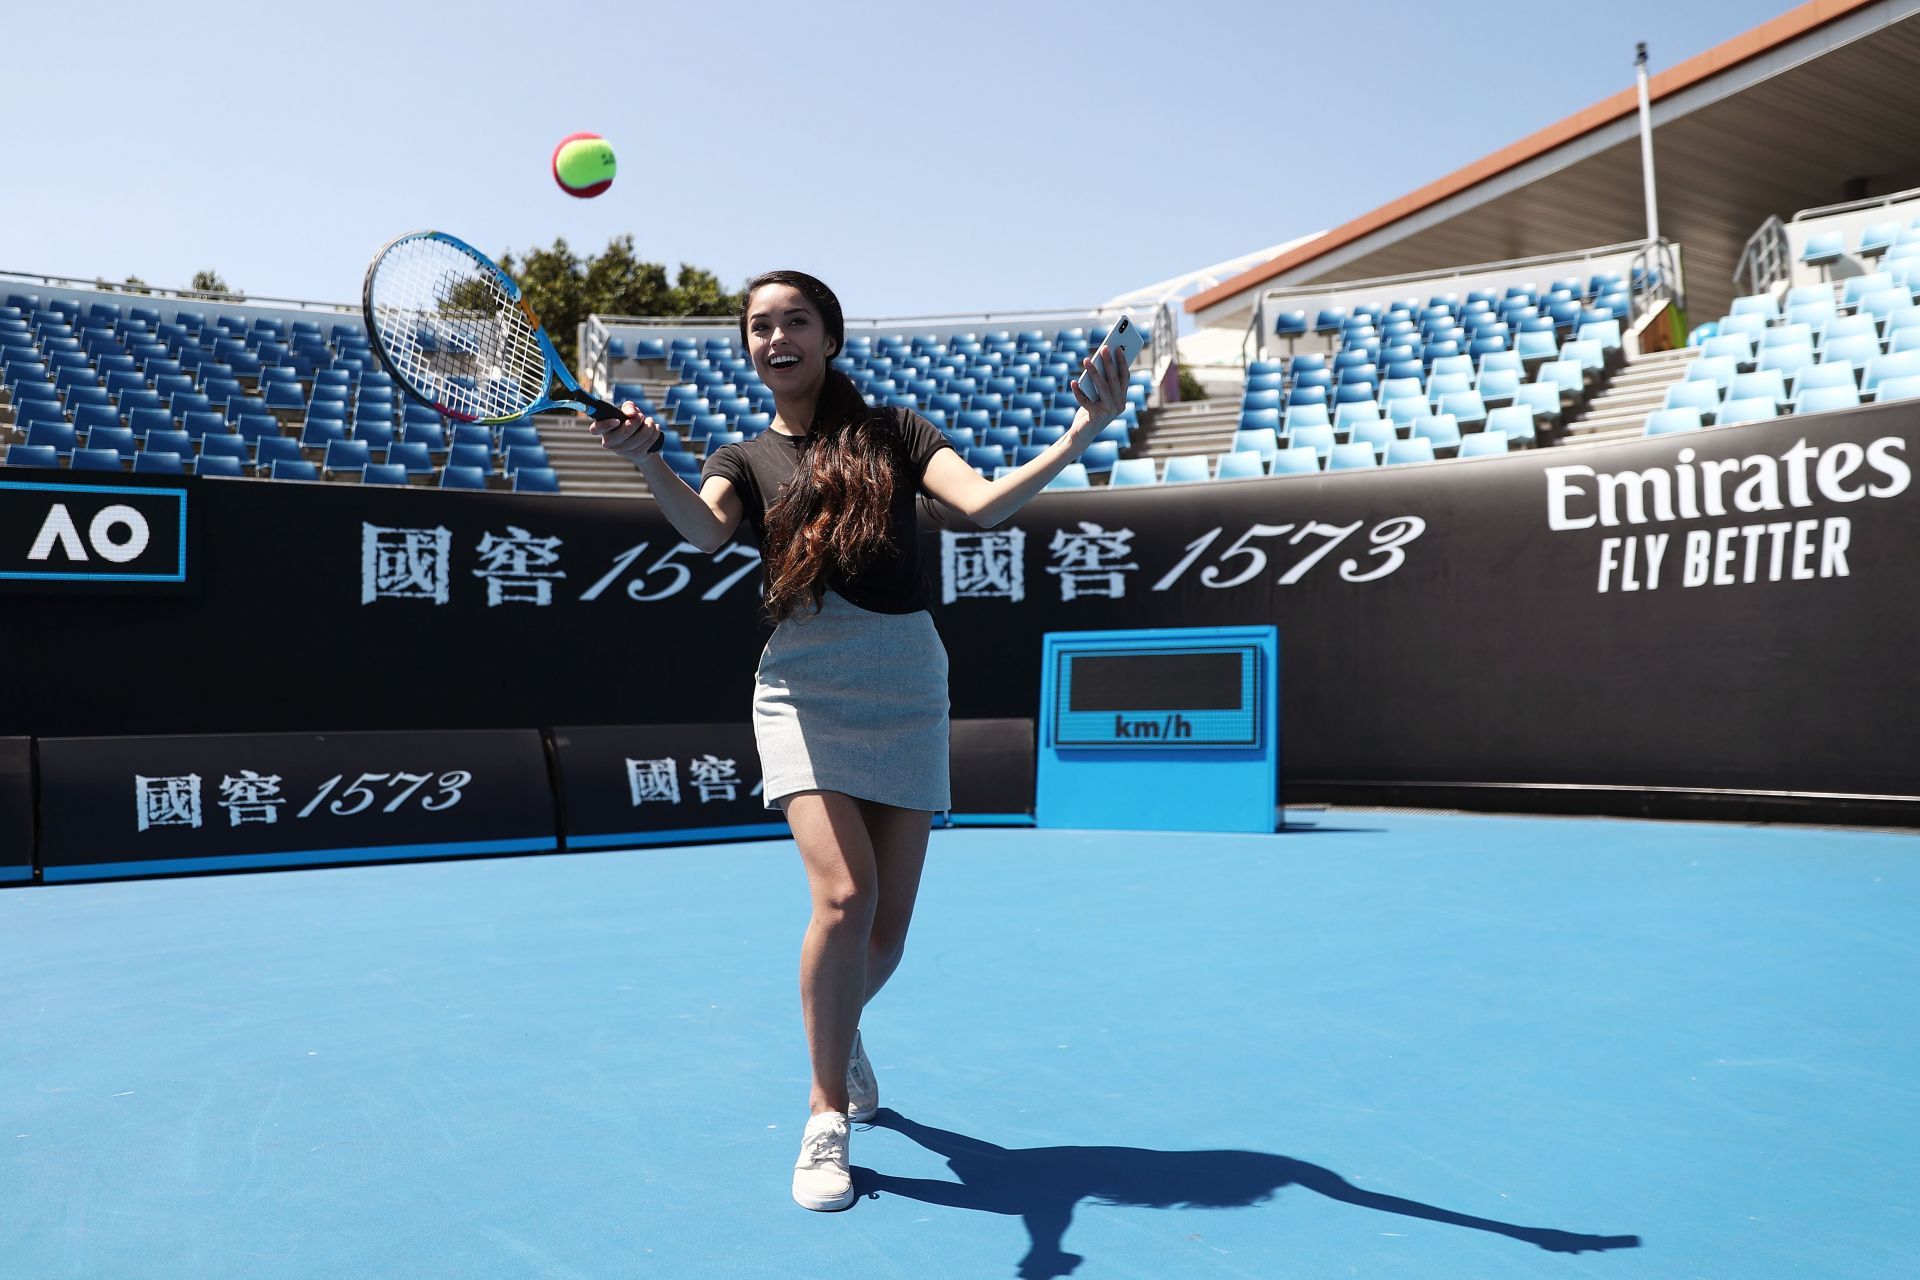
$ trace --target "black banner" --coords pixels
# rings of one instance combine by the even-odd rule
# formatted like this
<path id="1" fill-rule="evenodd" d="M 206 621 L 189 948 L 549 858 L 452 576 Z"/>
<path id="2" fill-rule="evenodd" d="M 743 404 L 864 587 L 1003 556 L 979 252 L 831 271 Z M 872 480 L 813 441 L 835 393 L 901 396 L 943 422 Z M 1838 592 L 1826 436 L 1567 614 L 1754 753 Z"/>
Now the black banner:
<path id="1" fill-rule="evenodd" d="M 41 740 L 39 744 L 42 872 L 45 881 L 248 867 L 311 865 L 367 860 L 551 851 L 558 846 L 544 744 L 536 730 Z"/>
<path id="2" fill-rule="evenodd" d="M 34 819 L 31 740 L 24 738 L 0 738 L 0 883 L 30 880 L 33 874 L 34 846 Z"/>
<path id="3" fill-rule="evenodd" d="M 0 476 L 0 593 L 187 592 L 193 590 L 194 503 L 181 481 L 161 478 L 12 470 Z"/>
<path id="4" fill-rule="evenodd" d="M 1035 722 L 1032 718 L 953 720 L 950 729 L 950 767 L 954 826 L 1031 822 L 1035 803 Z"/>
<path id="5" fill-rule="evenodd" d="M 1276 623 L 1288 671 L 1282 708 L 1286 782 L 1457 782 L 1667 786 L 1892 795 L 1920 795 L 1920 671 L 1910 658 L 1919 609 L 1910 566 L 1920 527 L 1910 468 L 1920 405 L 1909 403 L 1588 447 L 1319 476 L 1042 495 L 999 528 L 923 531 L 956 719 L 1032 717 L 1039 690 L 1040 635 L 1049 630 Z M 207 529 L 198 599 L 51 598 L 34 602 L 33 643 L 75 672 L 130 671 L 137 697 L 76 699 L 64 679 L 24 682 L 0 707 L 0 732 L 46 735 L 445 727 L 745 722 L 765 627 L 757 617 L 758 554 L 738 541 L 710 557 L 682 542 L 650 502 L 187 480 Z"/>
<path id="6" fill-rule="evenodd" d="M 764 808 L 760 763 L 749 723 L 571 727 L 555 729 L 552 734 L 564 806 L 566 847 L 577 850 L 712 838 L 727 838 L 788 833 L 781 812 Z"/>

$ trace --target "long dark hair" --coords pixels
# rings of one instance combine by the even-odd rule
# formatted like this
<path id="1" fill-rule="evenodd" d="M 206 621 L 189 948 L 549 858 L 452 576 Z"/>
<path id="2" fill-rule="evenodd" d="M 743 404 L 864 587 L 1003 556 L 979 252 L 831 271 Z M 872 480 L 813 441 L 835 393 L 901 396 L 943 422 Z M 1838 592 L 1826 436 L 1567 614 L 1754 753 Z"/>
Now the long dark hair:
<path id="1" fill-rule="evenodd" d="M 804 598 L 819 608 L 817 589 L 829 566 L 852 574 L 892 547 L 890 514 L 894 492 L 895 458 L 901 444 L 889 415 L 871 410 L 850 378 L 829 363 L 808 431 L 808 443 L 796 472 L 765 512 L 766 613 L 775 624 L 795 612 Z M 747 309 L 756 290 L 770 284 L 786 285 L 800 292 L 817 311 L 837 355 L 845 350 L 845 323 L 840 301 L 821 280 L 799 271 L 779 270 L 755 276 L 745 285 L 739 327 L 743 349 L 748 345 Z"/>

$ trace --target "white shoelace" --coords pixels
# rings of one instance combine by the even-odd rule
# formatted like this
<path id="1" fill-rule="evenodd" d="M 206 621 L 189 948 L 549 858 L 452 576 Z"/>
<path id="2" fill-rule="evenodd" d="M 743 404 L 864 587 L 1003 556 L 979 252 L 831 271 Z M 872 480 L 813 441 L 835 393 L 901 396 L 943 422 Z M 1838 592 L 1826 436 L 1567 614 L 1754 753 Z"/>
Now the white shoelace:
<path id="1" fill-rule="evenodd" d="M 817 1167 L 823 1164 L 837 1165 L 844 1156 L 844 1140 L 833 1129 L 829 1128 L 815 1133 L 807 1142 L 805 1153 L 810 1166 Z"/>

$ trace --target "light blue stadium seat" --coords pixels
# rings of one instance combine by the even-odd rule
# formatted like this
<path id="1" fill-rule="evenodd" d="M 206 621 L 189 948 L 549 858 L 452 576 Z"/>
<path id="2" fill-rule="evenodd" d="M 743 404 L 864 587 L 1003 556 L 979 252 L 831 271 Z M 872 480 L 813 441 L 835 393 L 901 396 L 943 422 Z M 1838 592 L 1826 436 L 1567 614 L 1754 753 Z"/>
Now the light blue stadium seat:
<path id="1" fill-rule="evenodd" d="M 1110 440 L 1097 439 L 1082 452 L 1081 463 L 1089 474 L 1109 473 L 1118 460 L 1119 445 Z"/>
<path id="2" fill-rule="evenodd" d="M 1701 429 L 1702 421 L 1700 410 L 1691 406 L 1655 410 L 1648 415 L 1643 428 L 1643 434 L 1649 436 Z"/>
<path id="3" fill-rule="evenodd" d="M 1233 452 L 1254 452 L 1269 460 L 1279 449 L 1277 434 L 1268 428 L 1256 428 L 1236 431 L 1230 447 Z"/>
<path id="4" fill-rule="evenodd" d="M 1222 454 L 1218 457 L 1216 478 L 1221 480 L 1260 477 L 1266 474 L 1266 458 L 1256 451 L 1244 450 Z"/>
<path id="5" fill-rule="evenodd" d="M 1861 257 L 1878 257 L 1892 247 L 1901 228 L 1897 219 L 1872 224 L 1863 229 L 1854 251 Z"/>
<path id="6" fill-rule="evenodd" d="M 1723 401 L 1717 416 L 1717 426 L 1770 420 L 1778 416 L 1778 407 L 1772 399 L 1764 396 Z"/>
<path id="7" fill-rule="evenodd" d="M 1768 398 L 1776 405 L 1786 405 L 1789 401 L 1782 373 L 1776 369 L 1736 374 L 1723 397 L 1723 401 L 1762 397 Z"/>
<path id="8" fill-rule="evenodd" d="M 1085 489 L 1090 487 L 1089 473 L 1084 465 L 1078 461 L 1065 465 L 1057 476 L 1045 486 L 1045 490 Z"/>
<path id="9" fill-rule="evenodd" d="M 1328 471 L 1373 467 L 1379 464 L 1374 446 L 1365 442 L 1335 444 L 1328 458 L 1327 467 Z"/>
<path id="10" fill-rule="evenodd" d="M 1891 274 L 1885 271 L 1877 271 L 1847 278 L 1842 289 L 1841 302 L 1843 306 L 1852 307 L 1857 306 L 1863 297 L 1892 288 L 1895 282 Z"/>
<path id="11" fill-rule="evenodd" d="M 1533 412 L 1529 406 L 1517 404 L 1489 409 L 1482 432 L 1474 434 L 1501 433 L 1504 443 L 1501 452 L 1505 452 L 1509 444 L 1532 445 L 1536 439 L 1536 425 Z"/>
<path id="12" fill-rule="evenodd" d="M 1156 463 L 1151 459 L 1117 459 L 1111 469 L 1109 484 L 1113 486 L 1131 486 L 1154 485 L 1159 483 Z"/>
<path id="13" fill-rule="evenodd" d="M 1339 404 L 1333 425 L 1336 433 L 1349 433 L 1361 424 L 1374 424 L 1383 421 L 1380 415 L 1378 405 L 1370 401 Z"/>
<path id="14" fill-rule="evenodd" d="M 1535 371 L 1534 385 L 1557 385 L 1562 397 L 1580 398 L 1584 391 L 1584 369 L 1578 360 L 1553 360 L 1543 364 Z"/>
<path id="15" fill-rule="evenodd" d="M 1329 455 L 1336 441 L 1334 428 L 1330 426 L 1304 426 L 1293 429 L 1289 434 L 1290 445 L 1295 448 L 1310 447 L 1323 459 Z"/>
<path id="16" fill-rule="evenodd" d="M 1488 412 L 1479 391 L 1468 391 L 1449 393 L 1442 396 L 1438 407 L 1441 415 L 1451 417 L 1459 426 L 1474 427 L 1485 422 Z M 1412 427 L 1416 433 L 1420 432 L 1420 422 L 1415 422 Z"/>
<path id="17" fill-rule="evenodd" d="M 1351 442 L 1364 443 L 1371 446 L 1377 454 L 1383 454 L 1387 446 L 1393 439 L 1400 438 L 1398 429 L 1393 423 L 1380 420 L 1358 424 L 1353 428 L 1350 438 Z"/>
<path id="18" fill-rule="evenodd" d="M 1285 475 L 1319 474 L 1321 453 L 1311 445 L 1299 445 L 1278 451 L 1269 462 L 1270 473 L 1276 476 Z"/>
<path id="19" fill-rule="evenodd" d="M 1878 338 L 1867 334 L 1837 335 L 1830 329 L 1821 349 L 1824 362 L 1848 361 L 1856 368 L 1864 369 L 1867 364 L 1883 354 Z"/>
<path id="20" fill-rule="evenodd" d="M 1702 356 L 1689 364 L 1685 381 L 1711 381 L 1723 392 L 1739 371 L 1735 359 L 1727 356 Z"/>
<path id="21" fill-rule="evenodd" d="M 1435 461 L 1434 442 L 1423 436 L 1417 436 L 1409 439 L 1397 439 L 1390 444 L 1384 461 L 1388 465 L 1394 465 Z"/>
<path id="22" fill-rule="evenodd" d="M 1910 350 L 1888 355 L 1883 355 L 1871 358 L 1866 362 L 1861 380 L 1861 391 L 1866 394 L 1877 394 L 1877 390 L 1882 381 L 1891 377 L 1902 377 L 1920 374 L 1920 350 Z"/>
<path id="23" fill-rule="evenodd" d="M 1803 247 L 1800 260 L 1804 265 L 1824 267 L 1838 261 L 1845 255 L 1844 234 L 1839 231 L 1822 231 L 1810 236 Z"/>
<path id="24" fill-rule="evenodd" d="M 1754 358 L 1754 340 L 1750 334 L 1734 332 L 1730 333 L 1717 333 L 1700 344 L 1700 350 L 1703 358 L 1731 358 L 1739 365 L 1751 364 Z"/>
<path id="25" fill-rule="evenodd" d="M 1829 385 L 1804 388 L 1797 393 L 1793 411 L 1798 414 L 1825 412 L 1855 407 L 1861 403 L 1858 392 L 1850 378 L 1845 385 Z"/>
<path id="26" fill-rule="evenodd" d="M 1212 478 L 1208 459 L 1202 455 L 1181 455 L 1168 458 L 1163 480 L 1166 484 L 1204 482 Z"/>
<path id="27" fill-rule="evenodd" d="M 1523 383 L 1516 393 L 1515 404 L 1529 409 L 1537 423 L 1542 421 L 1551 423 L 1560 419 L 1562 415 L 1560 387 L 1554 382 L 1541 383 Z"/>
<path id="28" fill-rule="evenodd" d="M 1286 412 L 1284 434 L 1289 434 L 1304 427 L 1331 426 L 1331 419 L 1328 408 L 1325 404 L 1313 404 L 1301 405 L 1290 405 Z"/>
<path id="29" fill-rule="evenodd" d="M 1920 398 L 1920 375 L 1912 374 L 1904 374 L 1885 378 L 1877 384 L 1875 397 L 1877 402 L 1884 402 Z"/>
<path id="30" fill-rule="evenodd" d="M 1770 293 L 1735 297 L 1729 309 L 1729 314 L 1737 315 L 1756 314 L 1769 321 L 1780 318 L 1776 301 Z"/>
<path id="31" fill-rule="evenodd" d="M 1504 454 L 1509 450 L 1508 436 L 1500 430 L 1488 430 L 1466 434 L 1462 437 L 1458 452 L 1458 456 L 1463 458 Z"/>

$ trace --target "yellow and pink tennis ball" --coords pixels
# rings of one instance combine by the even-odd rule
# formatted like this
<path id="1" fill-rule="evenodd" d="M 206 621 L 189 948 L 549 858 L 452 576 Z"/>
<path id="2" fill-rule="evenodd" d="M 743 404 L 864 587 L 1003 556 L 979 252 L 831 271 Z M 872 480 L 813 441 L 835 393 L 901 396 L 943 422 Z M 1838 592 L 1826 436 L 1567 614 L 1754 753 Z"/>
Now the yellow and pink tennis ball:
<path id="1" fill-rule="evenodd" d="M 552 154 L 552 169 L 555 182 L 570 195 L 581 198 L 590 198 L 600 195 L 609 188 L 615 175 L 615 156 L 609 143 L 600 135 L 589 132 L 579 132 L 562 139 Z"/>

